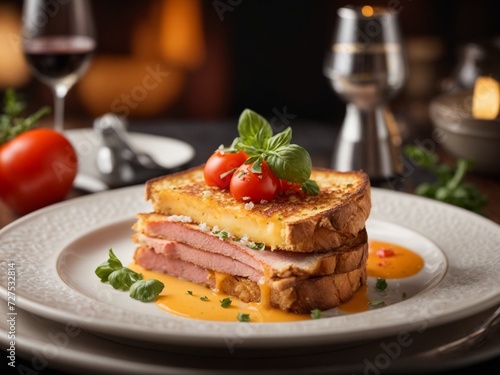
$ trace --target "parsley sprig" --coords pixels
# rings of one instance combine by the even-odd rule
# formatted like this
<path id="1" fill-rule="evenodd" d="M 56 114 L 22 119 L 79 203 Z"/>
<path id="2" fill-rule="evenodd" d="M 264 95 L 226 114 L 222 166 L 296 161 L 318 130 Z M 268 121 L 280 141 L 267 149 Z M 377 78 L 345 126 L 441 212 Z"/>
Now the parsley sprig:
<path id="1" fill-rule="evenodd" d="M 50 107 L 44 107 L 27 117 L 23 117 L 21 116 L 26 107 L 26 103 L 20 100 L 15 91 L 11 89 L 7 89 L 4 98 L 4 103 L 0 117 L 0 145 L 9 141 L 18 135 L 32 128 L 40 118 L 49 113 L 50 111 Z"/>
<path id="2" fill-rule="evenodd" d="M 222 308 L 227 308 L 231 306 L 232 302 L 232 300 L 231 299 L 227 297 L 227 298 L 222 299 L 219 301 Z"/>
<path id="3" fill-rule="evenodd" d="M 250 314 L 247 314 L 239 312 L 237 316 L 237 320 L 241 322 L 250 322 Z"/>
<path id="4" fill-rule="evenodd" d="M 377 278 L 375 286 L 375 289 L 380 292 L 382 292 L 386 290 L 388 285 L 386 280 L 383 278 Z"/>
<path id="5" fill-rule="evenodd" d="M 295 183 L 300 183 L 303 191 L 312 195 L 318 194 L 319 188 L 315 181 L 310 180 L 312 165 L 311 157 L 307 151 L 302 147 L 296 144 L 291 143 L 292 135 L 292 131 L 290 127 L 279 133 L 273 135 L 272 127 L 266 119 L 249 109 L 245 109 L 240 116 L 238 124 L 238 129 L 239 137 L 235 138 L 229 150 L 242 150 L 249 155 L 246 164 L 252 164 L 252 172 L 257 173 L 261 173 L 262 162 L 266 161 L 272 171 L 278 178 Z"/>
<path id="6" fill-rule="evenodd" d="M 130 296 L 135 299 L 145 302 L 153 301 L 161 292 L 164 288 L 164 284 L 158 280 L 154 279 L 144 280 L 142 274 L 136 272 L 122 265 L 121 261 L 117 258 L 112 249 L 109 249 L 109 256 L 108 260 L 102 263 L 96 268 L 95 272 L 102 282 L 108 282 L 115 289 L 125 291 L 130 291 Z"/>
<path id="7" fill-rule="evenodd" d="M 437 155 L 421 147 L 409 145 L 405 147 L 404 152 L 408 157 L 418 165 L 432 173 L 436 178 L 436 182 L 432 183 L 423 183 L 417 186 L 415 190 L 416 194 L 461 207 L 483 215 L 483 207 L 487 202 L 487 198 L 473 185 L 462 182 L 464 175 L 473 167 L 473 162 L 469 160 L 461 158 L 457 160 L 456 168 L 440 163 Z"/>
<path id="8" fill-rule="evenodd" d="M 315 310 L 311 310 L 310 315 L 312 319 L 320 319 L 322 314 L 322 313 L 320 309 L 313 309 Z"/>

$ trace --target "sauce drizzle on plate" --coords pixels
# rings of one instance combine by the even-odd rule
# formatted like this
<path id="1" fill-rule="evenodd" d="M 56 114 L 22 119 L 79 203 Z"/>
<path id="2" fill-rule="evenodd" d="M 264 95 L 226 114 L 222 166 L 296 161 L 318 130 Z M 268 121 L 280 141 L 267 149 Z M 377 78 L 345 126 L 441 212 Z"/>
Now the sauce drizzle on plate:
<path id="1" fill-rule="evenodd" d="M 267 307 L 255 302 L 247 303 L 223 293 L 213 291 L 208 288 L 164 274 L 146 270 L 133 262 L 128 268 L 143 274 L 144 279 L 156 279 L 164 283 L 165 287 L 155 302 L 158 307 L 166 312 L 179 316 L 204 320 L 238 322 L 238 314 L 249 314 L 249 322 L 288 322 L 312 319 L 309 314 L 302 314 L 288 313 L 280 310 Z M 418 273 L 424 267 L 424 262 L 421 256 L 402 246 L 390 243 L 378 241 L 370 241 L 367 265 L 368 276 L 374 278 L 392 279 L 409 277 Z M 356 292 L 351 300 L 338 307 L 342 313 L 356 313 L 369 310 L 369 288 L 375 288 L 371 285 L 364 285 Z M 225 308 L 220 305 L 225 298 L 231 298 L 231 305 Z"/>

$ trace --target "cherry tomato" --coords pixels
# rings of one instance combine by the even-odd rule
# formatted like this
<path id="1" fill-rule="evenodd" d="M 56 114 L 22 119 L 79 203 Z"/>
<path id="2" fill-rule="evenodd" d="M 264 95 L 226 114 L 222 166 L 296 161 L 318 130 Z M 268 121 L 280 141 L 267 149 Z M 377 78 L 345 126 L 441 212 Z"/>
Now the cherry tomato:
<path id="1" fill-rule="evenodd" d="M 73 182 L 77 172 L 77 155 L 70 142 L 60 133 L 50 129 L 40 128 L 27 131 L 0 146 L 0 198 L 13 210 L 21 214 L 25 214 L 63 199 L 72 187 Z"/>
<path id="2" fill-rule="evenodd" d="M 301 184 L 297 183 L 294 183 L 286 180 L 280 179 L 280 189 L 281 191 L 294 190 L 301 190 Z"/>
<path id="3" fill-rule="evenodd" d="M 215 153 L 213 153 L 207 161 L 204 168 L 204 178 L 207 185 L 225 189 L 229 187 L 230 181 L 234 171 L 244 163 L 248 157 L 248 155 L 242 151 L 234 152 L 227 152 L 218 149 Z"/>
<path id="4" fill-rule="evenodd" d="M 262 164 L 262 173 L 255 173 L 251 171 L 252 164 L 243 164 L 238 168 L 231 179 L 230 186 L 230 193 L 235 199 L 247 202 L 252 201 L 252 202 L 269 201 L 275 198 L 279 191 L 280 187 L 280 180 L 273 173 L 265 161 Z"/>

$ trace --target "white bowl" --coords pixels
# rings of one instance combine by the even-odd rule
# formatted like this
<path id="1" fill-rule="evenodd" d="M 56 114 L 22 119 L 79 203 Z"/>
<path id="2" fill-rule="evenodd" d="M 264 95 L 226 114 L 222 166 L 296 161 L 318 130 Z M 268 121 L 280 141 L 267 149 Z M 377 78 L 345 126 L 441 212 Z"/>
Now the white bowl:
<path id="1" fill-rule="evenodd" d="M 432 101 L 430 105 L 430 117 L 435 128 L 440 130 L 442 133 L 439 138 L 442 142 L 443 148 L 456 158 L 467 158 L 474 161 L 474 171 L 489 174 L 500 175 L 500 120 L 481 120 L 473 118 L 471 114 L 472 96 L 472 91 L 464 91 L 450 94 L 443 94 Z"/>

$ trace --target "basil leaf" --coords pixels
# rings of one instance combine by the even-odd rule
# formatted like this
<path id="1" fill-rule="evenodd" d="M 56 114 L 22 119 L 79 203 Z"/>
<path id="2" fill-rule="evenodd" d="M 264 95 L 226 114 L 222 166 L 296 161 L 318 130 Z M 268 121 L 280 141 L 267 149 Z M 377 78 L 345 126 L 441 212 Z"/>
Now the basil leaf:
<path id="1" fill-rule="evenodd" d="M 109 266 L 109 262 L 104 262 L 96 268 L 95 273 L 101 280 L 103 282 L 107 282 L 110 274 L 116 270 Z"/>
<path id="2" fill-rule="evenodd" d="M 254 156 L 250 156 L 244 163 L 246 165 L 253 163 L 258 160 L 258 159 L 262 157 L 258 155 L 252 155 Z"/>
<path id="3" fill-rule="evenodd" d="M 307 181 L 301 184 L 301 190 L 310 195 L 317 195 L 319 192 L 319 187 L 316 181 L 310 180 Z"/>
<path id="4" fill-rule="evenodd" d="M 272 151 L 267 152 L 265 158 L 270 168 L 278 178 L 295 183 L 303 183 L 309 180 L 312 168 L 312 163 L 309 153 L 302 147 L 295 144 L 289 144 L 291 145 L 284 146 Z"/>
<path id="5" fill-rule="evenodd" d="M 244 145 L 263 149 L 267 141 L 272 135 L 272 128 L 266 119 L 258 114 L 248 109 L 245 109 L 240 116 L 238 124 L 238 130 L 241 140 Z"/>
<path id="6" fill-rule="evenodd" d="M 111 248 L 109 251 L 109 259 L 105 262 L 101 263 L 96 269 L 95 271 L 96 275 L 100 278 L 102 282 L 107 282 L 110 274 L 115 271 L 120 269 L 123 268 L 122 264 L 118 258 L 115 255 L 112 250 Z"/>
<path id="7" fill-rule="evenodd" d="M 290 127 L 284 130 L 284 131 L 274 135 L 268 140 L 266 149 L 269 150 L 275 150 L 279 148 L 290 144 L 292 137 L 292 131 Z"/>
<path id="8" fill-rule="evenodd" d="M 115 289 L 126 291 L 129 290 L 132 285 L 137 281 L 142 279 L 142 275 L 135 272 L 126 267 L 114 271 L 108 276 L 108 280 L 112 287 Z"/>
<path id="9" fill-rule="evenodd" d="M 137 281 L 131 285 L 130 290 L 130 297 L 139 300 L 143 302 L 151 302 L 160 294 L 164 287 L 164 284 L 158 280 L 154 279 L 150 279 L 146 280 L 141 280 Z"/>
<path id="10" fill-rule="evenodd" d="M 113 249 L 109 249 L 109 257 L 108 262 L 111 268 L 112 267 L 114 269 L 119 269 L 123 267 L 123 266 L 121 262 L 116 256 L 112 250 Z"/>
<path id="11" fill-rule="evenodd" d="M 262 166 L 263 158 L 264 157 L 260 156 L 253 162 L 251 169 L 252 172 L 255 173 L 262 173 Z"/>

